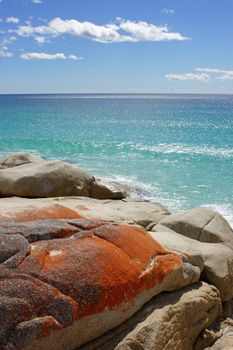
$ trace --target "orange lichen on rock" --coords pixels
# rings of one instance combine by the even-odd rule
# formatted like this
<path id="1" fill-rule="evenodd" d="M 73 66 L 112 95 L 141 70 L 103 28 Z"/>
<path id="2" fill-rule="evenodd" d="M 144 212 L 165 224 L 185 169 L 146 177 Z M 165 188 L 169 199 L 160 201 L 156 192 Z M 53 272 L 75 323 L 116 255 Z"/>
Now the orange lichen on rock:
<path id="1" fill-rule="evenodd" d="M 104 225 L 89 231 L 85 231 L 83 236 L 80 231 L 69 239 L 38 242 L 31 245 L 32 249 L 31 255 L 27 257 L 21 265 L 20 270 L 58 288 L 63 294 L 68 295 L 80 304 L 78 318 L 103 311 L 106 305 L 110 310 L 133 299 L 144 290 L 149 289 L 161 282 L 165 276 L 181 266 L 182 262 L 180 257 L 173 254 L 167 254 L 164 248 L 154 240 L 150 236 L 143 228 L 123 225 Z"/>
<path id="2" fill-rule="evenodd" d="M 25 208 L 24 210 L 20 211 L 16 211 L 1 215 L 0 216 L 0 222 L 7 221 L 27 222 L 30 221 L 46 219 L 80 219 L 85 218 L 79 212 L 58 204 L 57 204 L 46 207 L 40 208 Z"/>
<path id="3" fill-rule="evenodd" d="M 115 312 L 119 313 L 113 326 L 119 322 L 118 316 L 122 322 L 136 311 L 148 300 L 153 296 L 164 290 L 170 290 L 171 284 L 166 284 L 170 277 L 179 270 L 180 286 L 185 285 L 182 269 L 183 262 L 181 256 L 168 252 L 143 229 L 135 226 L 108 224 L 100 220 L 89 220 L 68 219 L 58 220 L 45 220 L 46 224 L 41 230 L 42 222 L 30 221 L 27 228 L 26 223 L 17 222 L 25 226 L 20 233 L 12 242 L 7 238 L 17 236 L 11 232 L 1 233 L 10 248 L 4 250 L 4 261 L 0 261 L 0 325 L 3 329 L 0 333 L 0 343 L 4 345 L 2 349 L 20 349 L 38 339 L 48 337 L 52 333 L 73 325 L 76 322 L 82 321 L 91 317 L 95 318 L 99 315 L 106 312 Z M 43 230 L 43 239 L 51 224 L 50 238 L 35 241 L 29 245 L 25 227 L 30 230 L 30 225 L 35 228 L 34 236 Z M 52 228 L 59 228 L 59 225 L 71 225 L 74 229 L 71 236 L 59 238 L 51 236 Z M 20 236 L 22 241 L 20 253 L 14 247 Z M 63 208 L 55 206 L 59 213 L 64 213 Z M 77 345 L 66 349 L 73 349 L 83 343 L 82 339 Z M 7 229 L 7 224 L 1 223 L 0 228 Z M 90 340 L 91 335 L 86 335 L 83 339 Z M 8 263 L 14 258 L 14 265 Z M 109 324 L 101 332 L 108 330 Z M 14 313 L 13 319 L 11 313 L 13 307 Z"/>

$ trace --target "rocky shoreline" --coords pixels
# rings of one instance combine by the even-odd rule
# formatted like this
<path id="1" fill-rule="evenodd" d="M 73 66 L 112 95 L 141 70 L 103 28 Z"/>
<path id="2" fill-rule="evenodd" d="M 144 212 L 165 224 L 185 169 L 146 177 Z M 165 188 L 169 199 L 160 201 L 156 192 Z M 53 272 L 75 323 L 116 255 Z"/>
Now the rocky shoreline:
<path id="1" fill-rule="evenodd" d="M 17 153 L 0 160 L 0 349 L 5 350 L 90 350 L 95 349 L 108 350 L 218 350 L 233 348 L 233 230 L 221 215 L 207 208 L 197 208 L 178 213 L 171 213 L 160 204 L 135 200 L 129 197 L 130 189 L 120 184 L 104 182 L 67 163 L 59 161 L 47 161 L 31 154 Z"/>

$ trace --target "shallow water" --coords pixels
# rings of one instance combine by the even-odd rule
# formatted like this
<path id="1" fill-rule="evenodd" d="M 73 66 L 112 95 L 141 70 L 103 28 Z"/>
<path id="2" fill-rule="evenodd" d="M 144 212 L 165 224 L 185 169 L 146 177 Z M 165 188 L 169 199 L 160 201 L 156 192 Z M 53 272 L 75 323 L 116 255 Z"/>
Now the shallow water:
<path id="1" fill-rule="evenodd" d="M 112 178 L 132 185 L 135 189 L 135 195 L 160 202 L 172 210 L 177 210 L 200 206 L 210 206 L 219 211 L 233 224 L 233 95 L 90 95 L 26 95 L 8 96 L 0 95 L 0 155 L 21 150 L 32 152 L 48 158 L 59 158 L 73 163 L 88 170 L 94 174 Z"/>

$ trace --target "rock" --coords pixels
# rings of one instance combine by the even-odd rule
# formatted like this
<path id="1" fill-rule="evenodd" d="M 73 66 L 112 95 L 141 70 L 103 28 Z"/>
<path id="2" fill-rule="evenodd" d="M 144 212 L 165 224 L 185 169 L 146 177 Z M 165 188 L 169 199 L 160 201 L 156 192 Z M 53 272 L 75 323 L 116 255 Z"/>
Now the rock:
<path id="1" fill-rule="evenodd" d="M 152 231 L 162 231 L 165 227 L 190 238 L 203 242 L 214 243 L 222 243 L 229 246 L 233 249 L 233 230 L 225 219 L 219 214 L 210 209 L 204 208 L 195 208 L 183 212 L 179 212 L 171 215 L 165 218 L 159 222 L 158 226 L 153 228 Z"/>
<path id="2" fill-rule="evenodd" d="M 55 238 L 61 238 L 68 237 L 81 230 L 76 226 L 70 224 L 66 221 L 60 220 L 53 220 L 40 220 L 28 222 L 5 222 L 0 223 L 0 238 L 2 233 L 6 235 L 18 234 L 22 237 L 26 238 L 28 242 L 32 243 L 41 240 L 49 240 Z"/>
<path id="3" fill-rule="evenodd" d="M 34 162 L 0 170 L 0 197 L 14 196 L 34 198 L 64 196 L 83 196 L 100 198 L 121 199 L 126 195 L 118 190 L 112 189 L 96 182 L 93 176 L 91 176 L 83 171 L 67 163 L 59 161 L 45 161 L 44 160 Z"/>
<path id="4" fill-rule="evenodd" d="M 30 252 L 30 246 L 27 240 L 19 234 L 15 234 L 15 233 L 11 235 L 0 233 L 0 264 L 3 266 L 10 268 L 14 268 L 18 266 Z"/>
<path id="5" fill-rule="evenodd" d="M 202 331 L 197 340 L 194 346 L 193 350 L 202 350 L 207 349 L 205 348 L 211 346 L 222 336 L 222 332 L 221 331 L 215 332 L 212 330 L 206 329 Z"/>
<path id="6" fill-rule="evenodd" d="M 72 350 L 122 323 L 136 312 L 149 300 L 155 295 L 163 291 L 170 291 L 198 281 L 200 274 L 200 269 L 187 261 L 183 262 L 181 256 L 168 252 L 158 243 L 142 228 L 135 226 L 99 223 L 88 220 L 70 220 L 70 224 L 64 220 L 68 224 L 78 228 L 77 232 L 69 232 L 68 236 L 39 241 L 31 244 L 29 250 L 24 248 L 24 243 L 28 248 L 28 243 L 23 236 L 12 233 L 7 224 L 2 222 L 2 230 L 6 229 L 4 255 L 0 265 L 0 338 L 1 350 L 11 349 L 32 350 Z M 8 266 L 4 263 L 17 253 L 9 238 L 18 236 L 22 238 L 21 259 L 14 265 Z M 31 222 L 27 228 L 21 223 L 21 234 L 35 223 Z M 51 221 L 52 228 L 60 226 Z M 47 231 L 51 232 L 48 224 Z M 212 309 L 216 308 L 212 303 Z"/>
<path id="7" fill-rule="evenodd" d="M 211 342 L 210 346 L 205 347 L 199 346 L 203 344 L 200 341 L 199 336 L 198 340 L 195 345 L 195 350 L 232 350 L 233 348 L 233 320 L 230 318 L 228 318 L 223 321 L 217 324 L 218 328 L 215 333 L 212 330 L 212 334 L 215 334 L 215 340 L 213 336 L 213 338 Z M 207 332 L 203 331 L 202 336 L 206 333 Z"/>
<path id="8" fill-rule="evenodd" d="M 1 209 L 0 216 L 0 222 L 8 220 L 13 221 L 29 221 L 42 219 L 77 218 L 100 219 L 104 221 L 131 224 L 136 224 L 145 227 L 152 222 L 158 222 L 170 213 L 160 205 L 155 203 L 134 201 L 130 200 L 100 200 L 84 197 L 65 197 L 57 198 L 35 199 L 15 198 L 8 198 L 0 199 L 0 205 Z"/>
<path id="9" fill-rule="evenodd" d="M 132 187 L 131 189 L 128 185 L 120 183 L 106 179 L 102 178 L 96 178 L 96 182 L 100 187 L 102 184 L 102 187 L 110 191 L 121 193 L 123 193 L 125 198 L 130 196 L 132 192 Z M 95 195 L 95 191 L 98 191 L 99 193 L 99 189 L 97 187 L 92 189 L 92 197 L 94 198 L 103 199 L 108 198 L 107 195 L 107 193 L 104 197 L 103 194 Z"/>
<path id="10" fill-rule="evenodd" d="M 122 223 L 135 224 L 139 225 L 145 228 L 152 222 L 158 222 L 165 217 L 170 214 L 168 210 L 159 204 L 150 202 L 141 201 L 137 201 L 129 199 L 119 200 L 99 200 L 88 198 L 81 197 L 83 198 L 78 198 L 72 202 L 67 198 L 60 198 L 59 202 L 72 208 L 74 203 L 76 208 L 80 214 L 88 218 L 100 218 L 105 221 Z"/>
<path id="11" fill-rule="evenodd" d="M 9 168 L 15 167 L 20 165 L 27 164 L 31 163 L 44 161 L 44 159 L 38 156 L 32 154 L 21 152 L 17 152 L 19 153 L 15 153 L 5 156 L 7 157 L 1 158 L 0 159 L 0 169 Z"/>
<path id="12" fill-rule="evenodd" d="M 218 315 L 221 308 L 219 293 L 216 288 L 203 282 L 202 281 L 182 289 L 171 293 L 163 293 L 150 301 L 136 314 L 122 325 L 84 346 L 79 350 L 144 350 L 192 350 L 195 342 L 200 332 L 211 324 Z"/>
<path id="13" fill-rule="evenodd" d="M 37 220 L 56 219 L 79 219 L 84 218 L 79 212 L 71 209 L 67 207 L 57 204 L 57 202 L 48 202 L 48 206 L 46 201 L 39 202 L 26 199 L 18 200 L 18 198 L 13 198 L 13 200 L 9 198 L 8 201 L 5 198 L 5 207 L 7 208 L 2 207 L 0 218 L 0 222 L 12 221 L 21 222 L 28 222 Z M 26 200 L 27 205 L 23 208 L 23 202 L 24 204 Z M 35 205 L 30 205 L 29 203 L 33 203 Z M 22 205 L 18 206 L 21 202 Z M 11 204 L 8 207 L 7 204 Z"/>
<path id="14" fill-rule="evenodd" d="M 14 235 L 7 238 L 12 239 L 17 237 L 24 238 L 30 243 L 43 240 L 48 240 L 56 238 L 66 238 L 71 236 L 78 232 L 85 230 L 91 230 L 107 223 L 99 220 L 77 219 L 52 219 L 48 219 L 46 220 L 40 220 L 24 222 L 19 222 L 15 221 L 9 222 L 0 222 L 0 237 L 10 235 Z M 3 246 L 1 244 L 0 249 L 0 258 L 1 258 Z M 19 245 L 18 241 L 16 245 L 19 249 Z"/>
<path id="15" fill-rule="evenodd" d="M 233 348 L 233 336 L 231 335 L 225 335 L 220 338 L 220 339 L 216 341 L 214 345 L 205 349 L 206 350 L 232 350 Z"/>
<path id="16" fill-rule="evenodd" d="M 158 241 L 167 248 L 187 255 L 192 263 L 199 266 L 200 260 L 200 255 L 204 261 L 204 269 L 201 276 L 203 280 L 216 286 L 220 292 L 222 300 L 225 301 L 229 300 L 233 298 L 233 251 L 229 247 L 219 243 L 207 243 L 198 241 L 184 236 L 174 231 L 165 231 L 166 228 L 161 225 L 157 225 L 160 230 L 162 226 L 164 231 L 155 232 L 151 232 L 151 235 Z"/>

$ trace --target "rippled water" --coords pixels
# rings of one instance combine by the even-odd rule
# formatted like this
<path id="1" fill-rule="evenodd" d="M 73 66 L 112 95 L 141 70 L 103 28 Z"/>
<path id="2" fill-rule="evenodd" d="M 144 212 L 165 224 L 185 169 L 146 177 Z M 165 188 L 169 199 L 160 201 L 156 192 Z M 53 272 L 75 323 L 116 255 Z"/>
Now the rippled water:
<path id="1" fill-rule="evenodd" d="M 25 95 L 23 96 L 0 96 L 0 155 L 21 150 L 30 151 L 48 158 L 59 158 L 73 163 L 88 170 L 94 174 L 116 179 L 134 186 L 136 195 L 160 202 L 172 210 L 177 210 L 199 206 L 211 206 L 223 213 L 233 225 L 233 96 L 229 95 L 115 95 Z"/>

